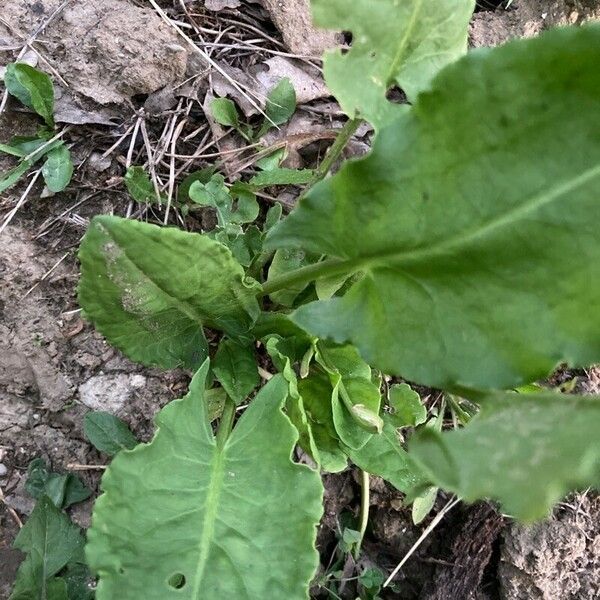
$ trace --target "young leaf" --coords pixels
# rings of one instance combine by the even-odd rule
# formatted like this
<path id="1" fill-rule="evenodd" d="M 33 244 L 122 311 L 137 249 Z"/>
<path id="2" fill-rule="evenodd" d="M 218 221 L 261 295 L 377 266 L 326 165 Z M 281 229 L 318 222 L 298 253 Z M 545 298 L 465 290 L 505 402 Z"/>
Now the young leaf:
<path id="1" fill-rule="evenodd" d="M 517 41 L 496 49 L 473 53 L 443 71 L 405 116 L 380 132 L 371 154 L 364 160 L 348 163 L 338 174 L 314 187 L 291 215 L 268 234 L 265 247 L 295 246 L 341 259 L 320 264 L 321 276 L 362 271 L 365 276 L 342 297 L 303 306 L 292 315 L 294 321 L 315 336 L 354 343 L 368 362 L 382 371 L 435 387 L 511 388 L 544 376 L 562 360 L 578 366 L 600 361 L 600 308 L 600 246 L 595 224 L 600 218 L 596 192 L 600 178 L 600 27 L 553 30 L 535 39 Z"/>
<path id="2" fill-rule="evenodd" d="M 64 474 L 52 473 L 48 468 L 44 460 L 40 458 L 32 460 L 28 468 L 28 478 L 25 484 L 26 491 L 35 499 L 39 499 L 45 496 L 49 497 L 58 509 L 63 509 L 82 501 L 90 497 L 91 492 L 84 484 L 79 477 L 70 473 Z"/>
<path id="3" fill-rule="evenodd" d="M 29 161 L 21 161 L 17 166 L 10 170 L 0 177 L 0 193 L 11 187 L 20 180 L 23 175 L 33 166 L 33 163 Z"/>
<path id="4" fill-rule="evenodd" d="M 62 191 L 67 187 L 71 180 L 74 168 L 69 150 L 64 143 L 48 152 L 46 160 L 42 168 L 42 174 L 47 187 L 52 192 L 57 193 Z"/>
<path id="5" fill-rule="evenodd" d="M 268 118 L 277 125 L 283 124 L 289 120 L 294 113 L 296 106 L 296 95 L 295 90 L 291 82 L 288 78 L 283 78 L 268 94 L 266 108 L 265 112 Z"/>
<path id="6" fill-rule="evenodd" d="M 275 253 L 269 269 L 269 277 L 274 278 L 314 262 L 315 257 L 299 249 L 279 249 Z M 272 301 L 285 307 L 291 307 L 295 300 L 308 284 L 301 282 L 300 284 L 290 286 L 283 290 L 274 293 L 270 295 Z"/>
<path id="7" fill-rule="evenodd" d="M 99 576 L 96 600 L 121 600 L 193 598 L 233 598 L 240 600 L 279 598 L 302 600 L 306 598 L 308 585 L 318 564 L 318 555 L 315 549 L 316 526 L 322 513 L 322 484 L 318 474 L 305 466 L 293 463 L 289 457 L 297 439 L 295 429 L 280 410 L 287 393 L 287 385 L 282 376 L 276 376 L 264 387 L 241 417 L 228 439 L 215 439 L 205 413 L 203 390 L 208 367 L 206 362 L 192 381 L 188 396 L 163 408 L 157 419 L 158 431 L 151 444 L 117 455 L 102 480 L 103 494 L 96 503 L 86 551 L 90 566 Z"/>
<path id="8" fill-rule="evenodd" d="M 302 169 L 276 168 L 271 170 L 263 171 L 259 173 L 250 179 L 249 184 L 258 188 L 279 185 L 302 185 L 308 183 L 313 177 L 314 171 L 310 169 Z"/>
<path id="9" fill-rule="evenodd" d="M 598 397 L 582 397 L 549 393 L 525 394 L 496 392 L 484 398 L 480 413 L 463 429 L 441 434 L 432 428 L 422 428 L 409 442 L 409 453 L 431 482 L 455 493 L 468 502 L 481 498 L 492 498 L 501 502 L 504 510 L 520 520 L 529 521 L 545 517 L 553 504 L 562 498 L 569 490 L 600 485 L 600 404 Z"/>
<path id="10" fill-rule="evenodd" d="M 262 137 L 273 125 L 281 125 L 287 122 L 292 116 L 296 109 L 296 94 L 295 89 L 291 82 L 288 78 L 282 78 L 279 82 L 268 94 L 265 110 L 266 118 L 264 123 L 257 135 L 258 138 Z"/>
<path id="11" fill-rule="evenodd" d="M 350 345 L 338 346 L 324 342 L 320 342 L 317 347 L 316 359 L 328 373 L 333 391 L 331 400 L 335 429 L 341 441 L 351 448 L 358 449 L 365 445 L 373 433 L 380 433 L 383 426 L 379 413 L 381 402 L 381 396 L 378 385 L 373 383 L 371 370 L 368 364 L 364 362 L 354 347 Z"/>
<path id="12" fill-rule="evenodd" d="M 340 445 L 339 439 L 334 425 L 332 407 L 332 389 L 327 377 L 323 373 L 313 372 L 306 378 L 298 380 L 298 389 L 307 417 L 307 423 L 313 444 L 317 451 L 310 452 L 314 459 L 324 471 L 332 473 L 343 471 L 347 466 L 347 459 Z M 307 449 L 303 447 L 307 452 L 312 449 Z"/>
<path id="13" fill-rule="evenodd" d="M 468 28 L 475 4 L 474 0 L 379 0 L 376 4 L 369 0 L 356 0 L 350 4 L 347 0 L 313 0 L 312 4 L 316 23 L 324 28 L 353 31 L 352 48 L 343 55 L 339 49 L 325 56 L 324 73 L 328 85 L 346 113 L 353 118 L 361 116 L 379 128 L 401 112 L 400 107 L 388 101 L 386 95 L 390 88 L 397 85 L 404 91 L 410 101 L 414 101 L 419 92 L 427 88 L 434 75 L 444 66 L 454 61 L 466 52 Z"/>
<path id="14" fill-rule="evenodd" d="M 0 144 L 0 151 L 20 158 L 23 158 L 31 154 L 48 142 L 46 140 L 39 137 L 26 137 L 16 136 L 7 144 Z M 53 143 L 49 146 L 55 147 Z"/>
<path id="15" fill-rule="evenodd" d="M 214 208 L 216 210 L 219 226 L 223 227 L 232 222 L 232 199 L 229 190 L 225 184 L 225 180 L 223 176 L 219 174 L 214 174 L 208 183 L 204 184 L 199 181 L 194 182 L 189 189 L 189 195 L 191 200 L 197 204 Z"/>
<path id="16" fill-rule="evenodd" d="M 10 600 L 52 600 L 52 598 L 62 598 L 58 594 L 64 586 L 64 581 L 57 583 L 51 579 L 69 562 L 82 560 L 84 541 L 79 529 L 64 513 L 60 511 L 48 497 L 42 496 L 15 540 L 14 546 L 28 555 L 20 566 Z"/>
<path id="17" fill-rule="evenodd" d="M 229 98 L 215 98 L 211 104 L 211 109 L 214 119 L 220 124 L 229 127 L 238 128 L 240 124 L 239 118 L 235 104 Z"/>
<path id="18" fill-rule="evenodd" d="M 203 332 L 203 325 L 226 331 L 233 336 L 244 335 L 258 317 L 259 309 L 255 296 L 259 285 L 245 276 L 242 268 L 233 258 L 229 250 L 205 236 L 109 216 L 100 216 L 93 219 L 81 245 L 79 256 L 83 268 L 79 289 L 79 300 L 85 314 L 108 339 L 131 358 L 145 364 L 170 368 L 182 365 L 191 369 L 197 368 L 207 356 L 207 346 Z"/>
<path id="19" fill-rule="evenodd" d="M 396 427 L 412 426 L 414 427 L 425 422 L 427 418 L 427 410 L 423 404 L 418 393 L 413 390 L 407 383 L 391 385 L 389 396 L 389 403 L 393 411 L 391 418 Z"/>
<path id="20" fill-rule="evenodd" d="M 127 170 L 124 179 L 126 187 L 133 200 L 140 203 L 153 202 L 157 202 L 157 194 L 153 184 L 149 176 L 143 167 L 139 166 L 130 166 Z"/>
<path id="21" fill-rule="evenodd" d="M 214 167 L 211 166 L 191 173 L 180 183 L 178 190 L 178 201 L 183 202 L 189 200 L 189 191 L 193 183 L 197 181 L 206 185 L 214 174 Z"/>
<path id="22" fill-rule="evenodd" d="M 99 411 L 94 411 L 86 414 L 84 420 L 84 432 L 86 437 L 96 449 L 109 455 L 113 455 L 123 449 L 132 449 L 139 443 L 126 424 L 122 420 L 107 412 Z"/>
<path id="23" fill-rule="evenodd" d="M 384 425 L 381 434 L 371 436 L 365 445 L 358 450 L 345 446 L 344 450 L 353 463 L 363 470 L 381 477 L 390 483 L 401 492 L 406 492 L 423 482 L 423 478 L 418 470 L 411 461 L 407 453 L 403 448 L 397 432 L 388 415 L 383 416 Z"/>
<path id="24" fill-rule="evenodd" d="M 434 507 L 439 491 L 438 487 L 434 486 L 429 486 L 415 498 L 413 501 L 411 514 L 413 523 L 417 525 L 422 522 Z"/>
<path id="25" fill-rule="evenodd" d="M 282 212 L 283 212 L 282 205 L 278 203 L 276 203 L 268 209 L 265 219 L 264 228 L 265 233 L 269 231 L 273 227 L 281 220 Z"/>
<path id="26" fill-rule="evenodd" d="M 286 403 L 286 413 L 298 431 L 300 447 L 313 459 L 320 469 L 333 473 L 344 470 L 347 465 L 347 460 L 339 445 L 333 424 L 331 409 L 331 387 L 326 377 L 321 373 L 314 373 L 304 379 L 298 380 L 291 362 L 297 359 L 299 354 L 305 352 L 306 345 L 303 340 L 294 337 L 285 339 L 272 336 L 266 342 L 266 347 L 276 367 L 282 374 L 288 383 L 289 389 L 288 399 Z"/>
<path id="27" fill-rule="evenodd" d="M 230 339 L 223 339 L 220 344 L 212 365 L 215 376 L 232 400 L 238 405 L 242 403 L 260 382 L 254 351 L 250 344 L 243 344 Z"/>
<path id="28" fill-rule="evenodd" d="M 7 65 L 4 79 L 4 83 L 8 92 L 17 98 L 21 103 L 37 112 L 45 121 L 49 127 L 54 127 L 54 91 L 52 82 L 48 75 L 24 63 L 14 63 Z"/>

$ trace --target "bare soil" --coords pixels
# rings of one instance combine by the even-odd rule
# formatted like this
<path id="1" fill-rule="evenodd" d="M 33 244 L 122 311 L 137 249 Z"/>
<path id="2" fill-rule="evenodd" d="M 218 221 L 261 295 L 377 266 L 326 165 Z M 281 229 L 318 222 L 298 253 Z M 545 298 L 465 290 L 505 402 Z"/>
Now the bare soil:
<path id="1" fill-rule="evenodd" d="M 122 173 L 128 152 L 142 157 L 147 143 L 141 134 L 132 144 L 127 134 L 144 107 L 149 143 L 160 148 L 165 130 L 177 127 L 180 111 L 188 111 L 178 152 L 192 156 L 202 144 L 209 144 L 208 152 L 223 151 L 222 140 L 212 139 L 219 131 L 200 108 L 208 93 L 230 91 L 227 80 L 210 70 L 152 10 L 133 0 L 98 0 L 72 3 L 40 36 L 43 56 L 61 79 L 58 104 L 64 122 L 79 123 L 68 136 L 79 170 L 67 193 L 44 198 L 38 185 L 0 237 L 0 488 L 5 498 L 0 503 L 0 600 L 7 598 L 22 554 L 11 548 L 20 520 L 25 520 L 34 506 L 24 489 L 25 472 L 32 458 L 43 457 L 58 471 L 81 469 L 77 472 L 96 493 L 104 459 L 84 440 L 82 420 L 88 410 L 107 410 L 123 418 L 142 441 L 151 438 L 155 411 L 185 392 L 190 374 L 181 371 L 165 372 L 139 367 L 112 348 L 81 319 L 75 291 L 78 279 L 77 246 L 92 215 L 106 213 L 154 219 L 151 209 L 133 207 L 123 190 Z M 600 597 L 600 497 L 590 492 L 567 499 L 547 522 L 526 528 L 513 524 L 488 503 L 457 507 L 427 539 L 400 572 L 397 589 L 381 597 L 408 600 L 462 599 L 541 600 L 591 600 Z M 296 68 L 302 72 L 296 78 L 303 105 L 288 128 L 272 134 L 269 143 L 289 146 L 291 166 L 310 164 L 330 142 L 341 117 L 338 107 L 327 98 L 316 65 L 286 57 L 282 64 L 267 54 L 221 49 L 214 54 L 227 73 L 245 74 L 258 99 L 270 85 L 268 75 Z M 187 2 L 189 14 L 176 13 L 180 19 L 207 19 L 207 27 L 259 26 L 278 52 L 303 41 L 291 52 L 313 54 L 336 39 L 336 35 L 314 38 L 306 27 L 305 4 L 286 3 L 286 10 L 299 11 L 290 18 L 275 12 L 283 3 L 252 4 L 212 1 L 213 12 L 205 12 L 201 2 Z M 388 573 L 413 545 L 431 519 L 415 527 L 400 495 L 376 477 L 372 483 L 371 522 L 358 566 L 348 557 L 340 567 L 350 580 L 365 567 L 376 566 Z M 589 0 L 515 0 L 510 10 L 478 11 L 471 25 L 472 46 L 493 45 L 514 37 L 534 35 L 550 26 L 600 17 L 600 2 Z M 318 539 L 324 574 L 335 559 L 340 523 L 358 512 L 360 495 L 355 473 L 325 477 L 325 512 Z M 0 46 L 9 46 L 26 37 L 62 4 L 62 0 L 1 0 Z M 35 131 L 36 120 L 11 102 L 0 119 L 0 141 Z M 600 394 L 600 369 L 583 372 L 558 371 L 551 383 L 559 386 L 578 376 L 578 389 Z M 0 209 L 6 215 L 24 192 L 21 184 L 0 198 Z M 91 501 L 73 508 L 72 516 L 83 528 L 89 524 Z M 179 179 L 188 171 L 207 165 L 207 158 L 181 159 Z M 367 129 L 350 146 L 352 155 L 368 150 Z M 224 165 L 235 176 L 243 170 L 243 153 Z M 351 582 L 340 592 L 344 598 L 356 598 L 356 589 Z M 292 205 L 296 194 L 290 189 L 276 199 Z M 316 585 L 311 594 L 315 599 L 331 597 Z M 0 154 L 0 173 L 13 163 Z M 163 1 L 160 6 L 173 11 L 180 3 Z M 441 493 L 433 514 L 448 500 Z M 200 224 L 192 219 L 185 224 L 192 230 Z M 0 62 L 14 59 L 3 51 Z M 256 110 L 247 103 L 248 119 Z M 107 158 L 102 154 L 117 144 Z"/>

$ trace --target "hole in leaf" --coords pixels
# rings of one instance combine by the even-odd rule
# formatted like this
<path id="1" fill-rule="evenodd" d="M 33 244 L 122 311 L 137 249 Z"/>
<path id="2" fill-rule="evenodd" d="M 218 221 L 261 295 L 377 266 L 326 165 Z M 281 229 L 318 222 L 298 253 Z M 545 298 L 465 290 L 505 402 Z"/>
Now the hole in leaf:
<path id="1" fill-rule="evenodd" d="M 185 576 L 181 573 L 175 573 L 168 579 L 168 585 L 172 588 L 177 589 L 181 589 L 185 586 L 186 582 Z"/>
<path id="2" fill-rule="evenodd" d="M 403 104 L 407 103 L 407 98 L 405 94 L 401 88 L 396 85 L 394 85 L 387 89 L 386 97 L 389 102 L 396 104 Z"/>

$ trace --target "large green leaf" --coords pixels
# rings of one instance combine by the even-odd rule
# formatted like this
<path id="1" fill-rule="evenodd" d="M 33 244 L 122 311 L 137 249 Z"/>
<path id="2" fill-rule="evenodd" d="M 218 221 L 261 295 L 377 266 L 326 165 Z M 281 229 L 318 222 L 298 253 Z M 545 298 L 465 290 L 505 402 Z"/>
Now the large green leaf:
<path id="1" fill-rule="evenodd" d="M 380 0 L 312 0 L 315 19 L 320 26 L 338 30 L 347 30 L 353 32 L 352 47 L 345 55 L 339 49 L 327 55 L 324 62 L 324 73 L 328 85 L 346 113 L 352 117 L 361 116 L 378 126 L 390 121 L 401 109 L 387 100 L 386 95 L 390 88 L 397 85 L 404 90 L 409 100 L 414 100 L 419 92 L 426 88 L 433 77 L 441 68 L 459 58 L 467 49 L 468 24 L 474 8 L 474 0 Z"/>
<path id="2" fill-rule="evenodd" d="M 143 363 L 168 368 L 180 365 L 196 369 L 207 356 L 207 346 L 202 329 L 203 325 L 223 330 L 234 336 L 244 335 L 258 317 L 259 309 L 255 296 L 258 283 L 245 277 L 242 267 L 236 263 L 228 249 L 205 236 L 109 216 L 94 217 L 82 243 L 79 255 L 82 267 L 82 276 L 79 288 L 79 300 L 85 314 L 108 339 L 131 358 Z"/>
<path id="3" fill-rule="evenodd" d="M 598 236 L 600 163 L 600 26 L 554 30 L 536 39 L 518 41 L 490 51 L 474 52 L 442 72 L 409 112 L 380 133 L 369 158 L 348 164 L 335 176 L 312 189 L 286 220 L 272 230 L 266 241 L 270 247 L 298 246 L 306 250 L 339 258 L 311 267 L 310 277 L 363 271 L 365 276 L 343 297 L 305 305 L 291 316 L 296 323 L 314 335 L 352 342 L 371 365 L 420 383 L 446 388 L 456 384 L 480 388 L 509 388 L 542 377 L 562 360 L 581 366 L 600 360 L 600 240 Z"/>
<path id="4" fill-rule="evenodd" d="M 498 392 L 484 398 L 481 411 L 466 428 L 442 434 L 431 428 L 423 428 L 409 443 L 409 452 L 433 483 L 454 492 L 467 501 L 488 497 L 501 501 L 505 511 L 522 520 L 532 520 L 546 516 L 551 506 L 570 490 L 579 487 L 600 486 L 600 398 L 543 393 L 533 394 L 502 393 Z"/>
<path id="5" fill-rule="evenodd" d="M 101 481 L 105 494 L 97 501 L 88 538 L 87 555 L 90 565 L 99 575 L 97 600 L 167 600 L 171 598 L 201 600 L 280 598 L 301 600 L 307 597 L 307 587 L 318 563 L 318 555 L 315 549 L 316 526 L 321 514 L 322 485 L 318 474 L 305 466 L 293 463 L 289 457 L 297 439 L 296 430 L 280 410 L 287 393 L 287 384 L 281 375 L 275 376 L 251 403 L 228 439 L 217 441 L 210 429 L 203 400 L 203 393 L 208 366 L 207 362 L 193 379 L 188 396 L 168 405 L 156 418 L 159 429 L 152 443 L 118 454 Z"/>
<path id="6" fill-rule="evenodd" d="M 20 566 L 10 600 L 51 600 L 66 599 L 64 580 L 52 578 L 69 562 L 82 560 L 84 540 L 78 527 L 72 523 L 66 515 L 56 507 L 50 498 L 42 496 L 15 540 L 14 545 L 28 555 Z"/>

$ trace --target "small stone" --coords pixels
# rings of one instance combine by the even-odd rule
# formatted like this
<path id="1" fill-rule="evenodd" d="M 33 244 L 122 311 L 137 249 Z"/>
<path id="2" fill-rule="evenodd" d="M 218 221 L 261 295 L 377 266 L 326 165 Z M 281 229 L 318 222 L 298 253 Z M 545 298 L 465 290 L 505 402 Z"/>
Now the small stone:
<path id="1" fill-rule="evenodd" d="M 4 477 L 8 472 L 8 470 L 6 466 L 2 463 L 0 463 L 0 477 Z"/>

